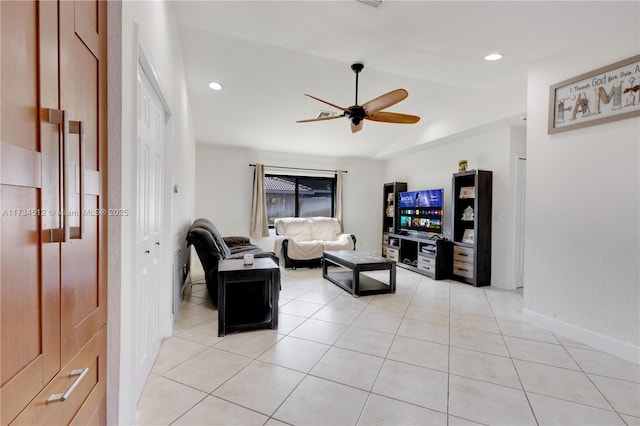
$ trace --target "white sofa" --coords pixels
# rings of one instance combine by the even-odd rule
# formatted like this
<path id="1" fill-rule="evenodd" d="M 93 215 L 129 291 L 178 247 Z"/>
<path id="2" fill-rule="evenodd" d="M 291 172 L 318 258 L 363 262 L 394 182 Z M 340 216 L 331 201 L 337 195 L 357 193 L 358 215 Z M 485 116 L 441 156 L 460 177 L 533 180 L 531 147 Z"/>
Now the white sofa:
<path id="1" fill-rule="evenodd" d="M 343 233 L 338 219 L 327 217 L 295 218 L 291 217 L 275 219 L 274 223 L 276 234 L 274 252 L 284 259 L 284 267 L 289 268 L 295 268 L 301 266 L 317 266 L 322 256 L 322 252 L 326 250 L 355 250 L 356 239 L 354 235 Z"/>

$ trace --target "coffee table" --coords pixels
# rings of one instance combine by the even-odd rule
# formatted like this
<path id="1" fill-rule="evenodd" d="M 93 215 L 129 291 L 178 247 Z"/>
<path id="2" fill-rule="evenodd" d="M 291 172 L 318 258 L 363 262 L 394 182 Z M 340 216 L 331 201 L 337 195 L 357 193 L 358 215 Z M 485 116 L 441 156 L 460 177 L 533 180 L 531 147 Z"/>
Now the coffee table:
<path id="1" fill-rule="evenodd" d="M 338 251 L 327 251 L 323 252 L 323 260 L 322 264 L 323 274 L 323 278 L 327 279 L 356 297 L 363 295 L 367 295 L 389 293 L 395 293 L 396 289 L 396 262 L 387 259 L 383 257 L 372 255 L 368 253 L 351 250 L 342 250 Z M 389 270 L 389 283 L 382 282 L 361 272 L 377 271 L 380 270 Z M 328 266 L 337 266 L 342 267 L 337 271 L 329 271 Z"/>
<path id="2" fill-rule="evenodd" d="M 278 329 L 278 307 L 280 284 L 280 268 L 271 258 L 255 258 L 253 264 L 245 265 L 242 259 L 231 259 L 219 261 L 218 268 L 218 336 L 222 337 L 228 332 L 264 328 Z"/>

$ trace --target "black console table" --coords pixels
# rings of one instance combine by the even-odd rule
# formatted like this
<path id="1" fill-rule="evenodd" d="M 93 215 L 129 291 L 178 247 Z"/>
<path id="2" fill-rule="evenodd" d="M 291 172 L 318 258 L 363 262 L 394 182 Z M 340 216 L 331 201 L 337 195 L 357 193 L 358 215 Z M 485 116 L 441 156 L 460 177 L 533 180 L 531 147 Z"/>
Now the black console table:
<path id="1" fill-rule="evenodd" d="M 265 328 L 277 329 L 278 323 L 278 307 L 280 284 L 280 271 L 278 265 L 270 258 L 255 258 L 253 265 L 245 265 L 242 259 L 220 260 L 218 267 L 218 336 L 224 336 L 228 332 L 242 330 Z"/>

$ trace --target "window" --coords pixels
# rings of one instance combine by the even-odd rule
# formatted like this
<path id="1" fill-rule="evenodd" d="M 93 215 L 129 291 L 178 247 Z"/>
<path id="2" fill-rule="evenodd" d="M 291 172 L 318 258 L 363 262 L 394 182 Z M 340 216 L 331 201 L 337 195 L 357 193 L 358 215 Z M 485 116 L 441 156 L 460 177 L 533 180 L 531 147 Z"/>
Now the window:
<path id="1" fill-rule="evenodd" d="M 336 190 L 336 177 L 319 177 L 272 175 L 266 175 L 264 183 L 269 227 L 274 227 L 274 219 L 282 217 L 310 217 L 317 216 L 334 217 Z"/>

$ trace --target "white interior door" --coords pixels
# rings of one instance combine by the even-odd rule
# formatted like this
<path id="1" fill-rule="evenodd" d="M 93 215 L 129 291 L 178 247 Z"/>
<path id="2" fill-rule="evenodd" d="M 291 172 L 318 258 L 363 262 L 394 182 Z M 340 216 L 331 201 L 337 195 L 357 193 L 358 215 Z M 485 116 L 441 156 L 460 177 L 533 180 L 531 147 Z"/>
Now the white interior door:
<path id="1" fill-rule="evenodd" d="M 142 67 L 138 64 L 137 83 L 138 110 L 137 115 L 137 207 L 136 230 L 136 262 L 137 279 L 134 285 L 135 300 L 133 301 L 135 312 L 134 340 L 135 344 L 135 382 L 136 398 L 140 393 L 159 350 L 162 338 L 159 330 L 160 318 L 160 296 L 162 275 L 160 271 L 162 263 L 163 243 L 163 208 L 165 128 L 165 112 L 162 103 L 153 88 Z"/>

